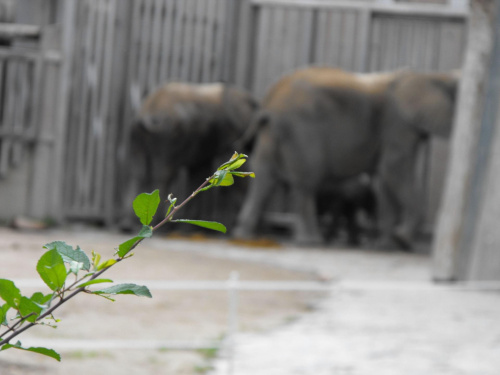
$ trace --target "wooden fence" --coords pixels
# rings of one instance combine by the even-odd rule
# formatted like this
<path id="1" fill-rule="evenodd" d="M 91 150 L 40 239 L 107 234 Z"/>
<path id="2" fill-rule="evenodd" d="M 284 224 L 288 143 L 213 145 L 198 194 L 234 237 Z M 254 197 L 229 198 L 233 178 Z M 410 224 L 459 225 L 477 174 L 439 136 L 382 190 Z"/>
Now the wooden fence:
<path id="1" fill-rule="evenodd" d="M 59 210 L 65 218 L 93 219 L 111 222 L 116 214 L 117 171 L 126 149 L 128 127 L 144 95 L 164 81 L 180 80 L 190 82 L 226 81 L 248 89 L 259 99 L 269 86 L 283 74 L 299 66 L 318 64 L 336 66 L 353 71 L 370 71 L 387 70 L 406 66 L 424 70 L 448 70 L 460 67 L 464 48 L 467 13 L 467 2 L 463 0 L 450 0 L 445 4 L 412 4 L 386 0 L 356 1 L 322 0 L 63 0 L 64 11 L 52 12 L 61 18 L 62 52 L 64 63 L 58 74 L 60 96 L 56 108 L 58 129 L 56 143 L 61 166 L 57 173 L 63 204 Z M 9 120 L 0 124 L 0 138 L 7 126 L 15 127 L 29 138 L 34 128 L 26 118 L 20 126 Z M 1 166 L 15 162 L 18 152 L 2 151 L 10 157 L 0 157 Z M 3 137 L 4 150 L 15 148 L 23 140 Z M 14 95 L 20 96 L 24 85 L 20 79 Z M 13 106 L 5 103 L 1 116 L 12 116 L 6 109 Z M 32 61 L 19 69 L 29 71 L 34 69 Z M 0 70 L 13 69 L 1 62 Z"/>

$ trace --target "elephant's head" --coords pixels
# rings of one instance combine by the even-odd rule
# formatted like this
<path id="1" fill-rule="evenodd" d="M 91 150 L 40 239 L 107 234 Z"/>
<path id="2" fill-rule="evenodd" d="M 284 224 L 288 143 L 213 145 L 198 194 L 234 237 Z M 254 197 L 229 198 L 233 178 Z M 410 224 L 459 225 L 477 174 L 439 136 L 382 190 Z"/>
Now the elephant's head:
<path id="1" fill-rule="evenodd" d="M 258 102 L 247 92 L 227 85 L 224 89 L 222 96 L 222 101 L 225 113 L 227 117 L 226 129 L 223 131 L 227 131 L 232 135 L 228 138 L 232 139 L 231 143 L 237 148 L 239 147 L 243 147 L 241 140 L 243 136 L 247 131 L 251 125 L 256 114 L 259 108 Z"/>
<path id="2" fill-rule="evenodd" d="M 456 95 L 460 74 L 455 71 L 450 73 L 436 74 L 431 74 L 411 72 L 405 74 L 396 80 L 390 88 L 388 92 L 387 111 L 392 114 L 398 118 L 392 120 L 414 127 L 416 131 L 420 132 L 424 135 L 434 135 L 442 137 L 449 137 L 453 122 Z"/>

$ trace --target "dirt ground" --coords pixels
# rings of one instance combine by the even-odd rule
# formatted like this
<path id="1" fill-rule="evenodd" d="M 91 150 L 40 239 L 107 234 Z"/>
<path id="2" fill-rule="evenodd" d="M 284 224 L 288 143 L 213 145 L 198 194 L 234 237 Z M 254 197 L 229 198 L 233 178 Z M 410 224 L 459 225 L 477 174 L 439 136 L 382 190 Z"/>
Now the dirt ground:
<path id="1" fill-rule="evenodd" d="M 210 369 L 210 360 L 215 352 L 198 350 L 172 350 L 160 347 L 146 349 L 148 343 L 154 343 L 162 340 L 177 341 L 209 340 L 220 341 L 228 331 L 228 297 L 226 291 L 172 291 L 151 289 L 153 299 L 119 295 L 115 303 L 96 296 L 81 295 L 70 301 L 56 313 L 56 318 L 61 320 L 56 330 L 46 327 L 36 327 L 21 335 L 19 339 L 61 343 L 77 340 L 86 340 L 104 343 L 103 349 L 57 349 L 62 355 L 62 363 L 46 357 L 13 349 L 0 353 L 0 375 L 59 374 L 81 375 L 91 373 L 112 375 L 125 374 L 171 374 L 186 375 L 203 373 Z M 315 275 L 244 260 L 218 258 L 204 255 L 204 248 L 218 248 L 219 240 L 195 241 L 168 239 L 163 237 L 144 242 L 135 252 L 135 256 L 111 269 L 105 276 L 118 282 L 157 281 L 208 280 L 227 280 L 232 271 L 237 271 L 241 280 L 314 280 Z M 112 256 L 115 247 L 129 237 L 92 230 L 62 230 L 35 232 L 18 232 L 0 227 L 0 277 L 15 280 L 23 294 L 27 295 L 45 287 L 34 288 L 34 284 L 38 278 L 35 267 L 39 257 L 44 253 L 43 245 L 57 239 L 74 246 L 78 245 L 89 254 L 92 249 L 101 253 L 105 259 Z M 321 298 L 320 294 L 307 292 L 241 292 L 239 296 L 239 329 L 243 332 L 265 331 L 290 321 L 312 309 Z M 110 340 L 115 343 L 147 343 L 134 349 L 122 349 L 106 344 Z M 280 248 L 271 248 L 272 252 L 279 254 Z M 184 247 L 197 250 L 183 252 Z"/>

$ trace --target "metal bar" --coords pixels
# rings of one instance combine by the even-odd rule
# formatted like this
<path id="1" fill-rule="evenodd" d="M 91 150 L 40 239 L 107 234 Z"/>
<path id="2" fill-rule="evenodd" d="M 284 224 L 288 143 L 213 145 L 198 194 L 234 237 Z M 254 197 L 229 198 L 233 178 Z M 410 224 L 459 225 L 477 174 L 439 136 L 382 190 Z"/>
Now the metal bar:
<path id="1" fill-rule="evenodd" d="M 48 346 L 57 350 L 92 350 L 105 349 L 109 350 L 124 349 L 161 349 L 184 350 L 213 349 L 217 349 L 221 347 L 221 343 L 216 341 L 204 340 L 192 340 L 188 341 L 180 340 L 170 340 L 152 339 L 148 340 L 128 339 L 103 340 L 95 339 L 42 339 L 30 338 L 22 341 L 28 343 L 29 346 Z"/>
<path id="2" fill-rule="evenodd" d="M 433 4 L 404 4 L 400 3 L 390 4 L 356 1 L 336 1 L 312 0 L 253 0 L 252 4 L 256 6 L 273 6 L 294 7 L 332 9 L 338 8 L 349 9 L 363 9 L 375 12 L 381 12 L 389 14 L 412 15 L 443 17 L 458 17 L 460 18 L 467 17 L 469 13 L 469 6 L 462 7 Z"/>
<path id="3" fill-rule="evenodd" d="M 4 39 L 25 38 L 38 38 L 41 33 L 41 27 L 37 25 L 22 24 L 10 23 L 0 23 L 0 38 Z"/>
<path id="4" fill-rule="evenodd" d="M 202 280 L 186 280 L 182 281 L 133 279 L 131 280 L 113 280 L 117 283 L 131 282 L 141 285 L 146 285 L 150 290 L 187 291 L 227 291 L 233 289 L 241 291 L 274 291 L 291 292 L 295 291 L 326 292 L 361 291 L 373 291 L 424 292 L 472 292 L 495 291 L 500 290 L 500 281 L 437 283 L 430 281 L 381 280 L 341 280 L 333 282 L 307 281 L 244 281 L 240 280 L 236 283 L 230 279 L 224 281 Z M 16 286 L 23 288 L 37 288 L 44 285 L 41 279 L 14 279 Z"/>

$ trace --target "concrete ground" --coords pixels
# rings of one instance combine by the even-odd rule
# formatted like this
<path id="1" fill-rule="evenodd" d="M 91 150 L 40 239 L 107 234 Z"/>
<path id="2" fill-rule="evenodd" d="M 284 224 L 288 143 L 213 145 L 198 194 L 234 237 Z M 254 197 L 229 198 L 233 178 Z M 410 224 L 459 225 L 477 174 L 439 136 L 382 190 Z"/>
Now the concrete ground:
<path id="1" fill-rule="evenodd" d="M 331 291 L 316 310 L 291 323 L 265 333 L 248 333 L 239 335 L 236 341 L 234 358 L 218 358 L 213 374 L 264 375 L 500 375 L 500 291 L 497 284 L 455 285 L 435 285 L 430 279 L 430 256 L 386 252 L 322 249 L 298 249 L 290 247 L 281 255 L 263 252 L 249 254 L 242 251 L 232 251 L 231 256 L 257 260 L 289 268 L 312 271 L 331 282 Z"/>
<path id="2" fill-rule="evenodd" d="M 500 375 L 500 292 L 494 289 L 468 289 L 462 287 L 432 284 L 430 273 L 430 256 L 423 254 L 411 254 L 357 249 L 303 248 L 286 245 L 275 247 L 262 243 L 252 244 L 227 241 L 210 241 L 206 242 L 165 239 L 159 237 L 149 240 L 146 253 L 156 254 L 169 248 L 164 261 L 176 259 L 175 254 L 182 254 L 192 261 L 193 274 L 204 280 L 211 274 L 205 269 L 220 262 L 229 262 L 226 270 L 242 267 L 251 275 L 251 267 L 268 272 L 261 280 L 271 277 L 279 281 L 322 280 L 318 284 L 330 289 L 323 299 L 311 298 L 315 302 L 312 310 L 295 308 L 293 317 L 274 319 L 272 324 L 259 325 L 259 329 L 244 329 L 237 335 L 233 357 L 223 351 L 211 364 L 214 368 L 211 374 L 258 375 L 422 375 Z M 120 368 L 119 374 L 134 374 L 149 360 L 161 361 L 139 373 L 150 374 L 178 374 L 183 373 L 163 364 L 161 357 L 153 357 L 149 354 L 133 367 Z M 11 251 L 21 251 L 26 245 L 32 246 L 42 240 L 43 236 L 23 237 L 3 229 L 0 233 L 0 243 L 7 242 Z M 91 232 L 76 235 L 64 232 L 57 232 L 59 240 L 66 237 L 85 238 L 86 242 L 116 242 L 120 237 Z M 13 265 L 0 264 L 0 269 L 7 272 L 8 278 L 26 278 L 25 274 L 15 274 Z M 95 358 L 96 363 L 111 362 L 107 374 L 113 374 L 112 367 L 117 365 L 118 356 L 109 358 Z M 182 271 L 167 276 L 170 280 L 194 278 Z M 40 368 L 35 366 L 30 374 L 52 369 L 44 365 Z M 252 303 L 273 304 L 273 299 L 256 300 Z M 253 318 L 265 312 L 253 309 Z M 298 307 L 297 302 L 289 302 L 283 306 Z M 3 241 L 9 236 L 17 239 L 13 242 Z M 138 276 L 142 279 L 151 279 L 146 273 Z M 26 369 L 11 374 L 28 373 Z M 226 271 L 218 280 L 226 279 Z M 153 279 L 160 280 L 161 275 L 155 275 Z M 281 269 L 284 274 L 275 275 Z"/>

